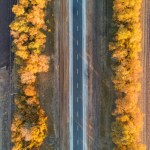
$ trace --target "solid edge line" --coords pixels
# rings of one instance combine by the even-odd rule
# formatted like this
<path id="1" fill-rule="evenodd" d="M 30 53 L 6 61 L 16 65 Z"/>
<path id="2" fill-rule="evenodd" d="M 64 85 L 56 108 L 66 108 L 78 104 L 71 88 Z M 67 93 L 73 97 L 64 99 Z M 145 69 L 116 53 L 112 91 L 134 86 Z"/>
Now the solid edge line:
<path id="1" fill-rule="evenodd" d="M 69 121 L 70 119 L 69 128 L 69 135 L 70 139 L 69 137 L 70 143 L 70 150 L 73 150 L 73 27 L 72 29 L 73 25 L 73 17 L 72 6 L 73 8 L 72 0 L 69 0 L 69 65 L 70 63 L 69 68 Z"/>
<path id="2" fill-rule="evenodd" d="M 83 93 L 83 150 L 87 150 L 87 109 L 88 93 L 88 89 L 87 74 L 87 61 L 86 46 L 86 0 L 83 0 L 82 7 L 83 20 L 82 24 L 82 28 L 83 32 L 82 35 L 82 39 L 83 43 L 82 44 L 83 52 L 82 50 L 83 56 L 82 54 L 83 58 L 83 67 L 82 71 L 83 85 L 82 84 L 83 91 L 82 89 Z"/>

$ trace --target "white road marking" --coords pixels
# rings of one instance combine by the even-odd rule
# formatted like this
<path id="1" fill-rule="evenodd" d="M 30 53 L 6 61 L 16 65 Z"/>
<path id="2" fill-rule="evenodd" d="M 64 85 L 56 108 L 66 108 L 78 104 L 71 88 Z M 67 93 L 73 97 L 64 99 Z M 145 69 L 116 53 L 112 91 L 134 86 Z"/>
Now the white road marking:
<path id="1" fill-rule="evenodd" d="M 77 98 L 77 104 L 78 102 L 78 96 Z"/>
<path id="2" fill-rule="evenodd" d="M 78 53 L 77 55 L 77 61 L 78 59 Z"/>
<path id="3" fill-rule="evenodd" d="M 77 89 L 78 87 L 78 82 L 77 84 Z"/>
<path id="4" fill-rule="evenodd" d="M 77 17 L 78 15 L 78 9 L 77 11 Z"/>
<path id="5" fill-rule="evenodd" d="M 79 140 L 77 140 L 77 145 L 79 145 Z"/>
<path id="6" fill-rule="evenodd" d="M 77 69 L 77 75 L 79 72 L 77 67 Z"/>
<path id="7" fill-rule="evenodd" d="M 78 2 L 78 0 L 77 0 L 77 4 Z"/>
<path id="8" fill-rule="evenodd" d="M 77 113 L 77 118 L 79 115 L 77 111 Z"/>
<path id="9" fill-rule="evenodd" d="M 77 126 L 77 132 L 79 129 L 78 124 Z"/>
<path id="10" fill-rule="evenodd" d="M 77 25 L 77 30 L 78 32 L 79 28 Z"/>
<path id="11" fill-rule="evenodd" d="M 78 39 L 77 42 L 77 47 L 79 43 L 78 44 Z"/>

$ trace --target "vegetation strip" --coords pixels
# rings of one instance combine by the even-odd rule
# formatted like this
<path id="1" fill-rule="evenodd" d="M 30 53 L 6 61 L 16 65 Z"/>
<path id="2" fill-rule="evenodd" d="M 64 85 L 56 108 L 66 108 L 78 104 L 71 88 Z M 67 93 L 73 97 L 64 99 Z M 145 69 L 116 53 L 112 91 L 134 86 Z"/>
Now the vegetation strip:
<path id="1" fill-rule="evenodd" d="M 47 122 L 46 124 L 47 118 L 44 112 L 40 106 L 39 97 L 38 95 L 37 84 L 38 83 L 37 78 L 38 73 L 47 72 L 49 68 L 49 57 L 42 54 L 45 48 L 46 36 L 47 27 L 45 23 L 45 17 L 46 13 L 45 11 L 47 3 L 47 0 L 20 0 L 18 4 L 13 6 L 13 11 L 15 15 L 15 19 L 10 26 L 11 30 L 11 34 L 14 38 L 13 43 L 13 50 L 15 54 L 15 63 L 17 67 L 18 81 L 18 93 L 15 97 L 15 110 L 11 128 L 12 134 L 13 150 L 28 150 L 38 148 L 40 147 L 47 134 Z"/>
<path id="2" fill-rule="evenodd" d="M 140 12 L 142 0 L 114 0 L 113 7 L 113 17 L 114 21 L 113 24 L 114 33 L 112 41 L 109 46 L 109 50 L 112 52 L 112 56 L 114 75 L 113 81 L 116 92 L 116 107 L 113 113 L 115 120 L 112 124 L 112 139 L 115 145 L 115 150 L 144 150 L 147 148 L 142 144 L 141 133 L 143 126 L 143 115 L 138 104 L 139 97 L 141 89 L 140 77 L 141 70 L 140 57 L 139 55 L 141 51 L 141 35 Z"/>

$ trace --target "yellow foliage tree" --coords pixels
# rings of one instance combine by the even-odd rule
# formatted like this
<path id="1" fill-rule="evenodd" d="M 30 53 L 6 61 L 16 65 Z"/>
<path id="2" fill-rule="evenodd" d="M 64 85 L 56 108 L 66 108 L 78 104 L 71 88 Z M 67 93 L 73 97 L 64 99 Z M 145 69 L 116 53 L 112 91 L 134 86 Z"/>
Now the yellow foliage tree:
<path id="1" fill-rule="evenodd" d="M 17 17 L 23 15 L 25 13 L 24 6 L 20 5 L 14 5 L 12 10 L 13 12 L 13 14 L 14 12 Z"/>
<path id="2" fill-rule="evenodd" d="M 116 31 L 113 37 L 112 42 L 110 42 L 109 49 L 112 53 L 112 58 L 115 62 L 113 68 L 115 74 L 113 80 L 114 85 L 116 92 L 117 99 L 116 100 L 116 107 L 113 113 L 115 120 L 112 124 L 112 139 L 115 145 L 115 150 L 135 150 L 139 149 L 144 150 L 147 148 L 141 143 L 141 139 L 140 137 L 143 125 L 143 115 L 140 108 L 138 104 L 139 94 L 141 90 L 140 75 L 142 69 L 139 58 L 139 54 L 142 50 L 141 45 L 141 38 L 142 32 L 141 34 L 140 16 L 139 18 L 141 5 L 142 0 L 114 0 L 113 7 L 113 15 Z"/>
<path id="3" fill-rule="evenodd" d="M 47 118 L 44 112 L 40 106 L 37 87 L 37 74 L 43 72 L 47 72 L 49 68 L 49 57 L 42 54 L 44 47 L 45 49 L 46 36 L 43 32 L 44 30 L 46 31 L 47 29 L 45 21 L 46 12 L 45 11 L 47 0 L 20 0 L 17 5 L 14 5 L 13 9 L 12 9 L 15 15 L 15 19 L 10 25 L 11 30 L 11 34 L 14 38 L 13 43 L 13 50 L 15 54 L 15 58 L 17 66 L 17 72 L 19 77 L 18 82 L 19 93 L 15 98 L 15 111 L 12 123 L 11 132 L 12 130 L 12 141 L 13 145 L 12 150 L 26 150 L 39 149 L 44 140 L 47 135 Z"/>
<path id="4" fill-rule="evenodd" d="M 21 74 L 21 83 L 24 84 L 32 84 L 36 82 L 36 77 L 33 73 L 29 72 L 25 72 Z"/>
<path id="5" fill-rule="evenodd" d="M 27 85 L 26 87 L 25 85 L 24 92 L 26 96 L 36 96 L 37 94 L 37 92 L 34 86 L 32 85 Z"/>

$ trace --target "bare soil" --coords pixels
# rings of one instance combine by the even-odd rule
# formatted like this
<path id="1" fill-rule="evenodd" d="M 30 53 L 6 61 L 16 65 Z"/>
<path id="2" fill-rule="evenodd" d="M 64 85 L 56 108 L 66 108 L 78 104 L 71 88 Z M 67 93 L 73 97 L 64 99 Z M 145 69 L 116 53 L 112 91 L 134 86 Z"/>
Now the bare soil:
<path id="1" fill-rule="evenodd" d="M 108 50 L 108 45 L 110 38 L 110 30 L 112 14 L 112 0 L 95 0 L 91 1 L 89 0 L 88 3 L 87 13 L 88 21 L 88 37 L 87 46 L 88 51 L 89 73 L 89 91 L 88 114 L 88 130 L 87 128 L 88 134 L 88 149 L 91 150 L 112 150 L 113 144 L 111 140 L 111 129 L 112 115 L 111 115 L 114 103 L 114 97 L 113 86 L 111 81 L 112 73 L 110 63 L 110 54 Z"/>
<path id="2" fill-rule="evenodd" d="M 69 150 L 69 16 L 68 18 L 69 12 L 69 1 L 67 0 L 58 0 L 56 3 L 57 6 L 56 11 L 57 15 L 56 22 L 56 37 L 55 41 L 57 41 L 56 45 L 56 49 L 58 50 L 58 74 L 59 83 L 58 92 L 59 116 L 59 125 L 58 123 L 59 129 L 59 145 L 58 149 L 61 150 Z"/>
<path id="3" fill-rule="evenodd" d="M 149 25 L 150 15 L 150 1 L 148 0 L 143 0 L 142 8 L 141 13 L 142 11 L 142 16 L 141 18 L 143 34 L 142 45 L 143 50 L 142 53 L 142 65 L 143 69 L 142 76 L 142 88 L 141 101 L 140 103 L 142 107 L 143 112 L 145 116 L 144 117 L 144 126 L 142 134 L 142 139 L 144 144 L 146 144 L 146 149 L 149 150 L 150 148 L 150 113 L 150 101 L 149 103 L 150 96 L 149 91 L 150 93 L 150 84 L 149 80 L 150 76 L 150 53 L 149 49 L 150 45 L 150 40 L 149 36 L 150 30 Z"/>
<path id="4" fill-rule="evenodd" d="M 68 5 L 68 0 L 55 0 L 53 4 L 53 9 L 55 24 L 55 28 L 54 33 L 48 41 L 47 44 L 47 50 L 46 50 L 53 58 L 51 62 L 49 74 L 45 75 L 44 74 L 41 76 L 41 80 L 45 93 L 43 96 L 45 100 L 43 103 L 43 107 L 47 113 L 49 118 L 49 128 L 52 130 L 49 130 L 49 136 L 45 142 L 45 147 L 43 144 L 42 150 L 49 150 L 46 141 L 48 141 L 54 144 L 53 149 L 58 150 L 68 150 L 69 148 L 69 37 L 68 10 L 69 12 Z M 52 40 L 56 41 L 50 46 L 51 39 Z M 48 99 L 46 100 L 46 99 L 47 98 L 50 98 L 48 102 Z M 49 140 L 48 140 L 50 137 L 51 141 Z M 39 91 L 42 92 L 42 90 Z M 44 96 L 47 95 L 46 97 Z M 52 122 L 53 119 L 53 124 Z M 54 134 L 54 139 L 53 137 Z"/>
<path id="5" fill-rule="evenodd" d="M 11 107 L 10 90 L 10 81 L 9 70 L 6 70 L 6 67 L 2 67 L 4 68 L 0 68 L 0 138 L 1 136 L 0 141 L 0 150 L 9 150 L 11 149 L 10 134 L 11 118 Z"/>
<path id="6" fill-rule="evenodd" d="M 50 67 L 48 72 L 46 73 L 42 73 L 38 75 L 39 81 L 38 86 L 40 99 L 41 105 L 45 112 L 47 117 L 48 117 L 47 123 L 48 125 L 48 133 L 47 137 L 44 142 L 40 149 L 43 150 L 53 150 L 57 147 L 56 140 L 57 142 L 55 130 L 56 122 L 55 123 L 56 116 L 56 112 L 55 114 L 56 109 L 56 105 L 54 105 L 54 93 L 55 89 L 54 76 L 54 60 L 53 58 L 55 57 L 54 40 L 55 35 L 54 37 L 55 29 L 54 31 L 55 26 L 54 17 L 54 1 L 52 1 L 48 3 L 47 10 L 47 14 L 46 21 L 48 29 L 47 35 L 47 39 L 46 46 L 44 53 L 45 54 L 48 56 L 50 56 Z"/>

